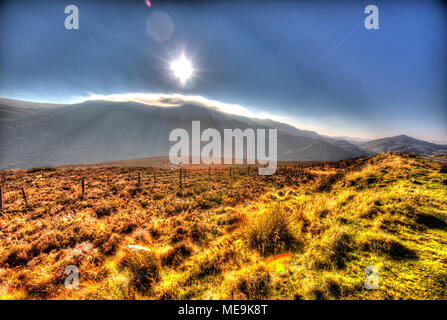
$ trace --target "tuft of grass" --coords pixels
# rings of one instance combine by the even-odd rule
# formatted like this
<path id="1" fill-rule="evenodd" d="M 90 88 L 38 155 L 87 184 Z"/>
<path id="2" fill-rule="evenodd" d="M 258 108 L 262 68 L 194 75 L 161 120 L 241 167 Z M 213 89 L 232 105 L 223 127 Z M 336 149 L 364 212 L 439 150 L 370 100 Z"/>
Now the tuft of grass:
<path id="1" fill-rule="evenodd" d="M 112 206 L 114 205 L 103 204 L 95 208 L 95 212 L 97 217 L 100 218 L 105 216 L 109 216 L 113 213 L 116 212 L 116 207 Z"/>
<path id="2" fill-rule="evenodd" d="M 27 264 L 29 259 L 27 254 L 24 250 L 20 248 L 14 247 L 1 259 L 0 260 L 0 265 L 2 265 L 12 267 L 22 266 Z"/>
<path id="3" fill-rule="evenodd" d="M 382 253 L 395 260 L 416 259 L 417 255 L 415 251 L 408 248 L 398 241 L 390 238 L 375 237 L 377 238 L 372 238 L 365 241 L 363 245 L 364 250 L 371 251 L 379 253 Z"/>
<path id="4" fill-rule="evenodd" d="M 172 249 L 167 251 L 163 257 L 163 263 L 168 266 L 176 266 L 182 263 L 183 260 L 191 255 L 194 251 L 192 244 L 187 241 L 182 241 L 180 242 L 175 244 L 173 248 Z"/>
<path id="5" fill-rule="evenodd" d="M 257 249 L 261 255 L 268 255 L 286 251 L 295 247 L 299 244 L 298 238 L 293 231 L 292 228 L 289 216 L 285 212 L 280 206 L 276 206 L 265 213 L 256 218 L 255 221 L 249 223 L 247 230 L 247 235 L 249 246 L 253 249 Z"/>
<path id="6" fill-rule="evenodd" d="M 231 299 L 242 299 L 259 300 L 265 298 L 269 294 L 271 287 L 272 280 L 270 274 L 261 268 L 259 268 L 248 272 L 241 276 L 234 282 L 230 291 L 230 295 Z"/>
<path id="7" fill-rule="evenodd" d="M 171 243 L 176 243 L 181 241 L 185 239 L 188 235 L 188 230 L 186 227 L 182 226 L 178 226 L 173 229 L 171 237 Z"/>
<path id="8" fill-rule="evenodd" d="M 318 192 L 325 192 L 330 191 L 335 183 L 340 180 L 344 177 L 344 173 L 338 173 L 334 174 L 331 174 L 324 177 L 316 184 L 315 191 Z"/>
<path id="9" fill-rule="evenodd" d="M 309 249 L 307 255 L 309 259 L 309 264 L 311 268 L 323 270 L 340 269 L 344 268 L 350 259 L 350 254 L 356 248 L 356 243 L 352 235 L 343 229 L 337 228 L 333 228 L 324 233 L 321 239 L 317 243 L 313 243 Z"/>
<path id="10" fill-rule="evenodd" d="M 58 283 L 63 279 L 58 279 L 50 273 L 45 272 L 35 273 L 25 273 L 24 279 L 25 281 L 24 289 L 27 297 L 37 299 L 35 298 L 42 299 L 47 299 L 58 290 Z"/>
<path id="11" fill-rule="evenodd" d="M 150 291 L 155 284 L 161 279 L 161 258 L 155 250 L 145 251 L 147 250 L 131 250 L 133 251 L 126 250 L 119 262 L 119 266 L 129 272 L 129 285 L 141 292 L 145 292 Z"/>
<path id="12" fill-rule="evenodd" d="M 337 279 L 333 277 L 326 277 L 324 280 L 323 288 L 333 297 L 337 299 L 339 299 L 341 295 L 342 291 L 341 286 L 338 280 L 339 279 Z"/>
<path id="13" fill-rule="evenodd" d="M 224 270 L 226 266 L 231 264 L 235 259 L 237 254 L 233 248 L 228 248 L 224 250 L 217 250 L 210 253 L 212 254 L 207 254 L 198 261 L 195 266 L 196 267 L 195 274 L 197 277 L 201 277 L 211 275 L 215 275 L 219 274 Z"/>

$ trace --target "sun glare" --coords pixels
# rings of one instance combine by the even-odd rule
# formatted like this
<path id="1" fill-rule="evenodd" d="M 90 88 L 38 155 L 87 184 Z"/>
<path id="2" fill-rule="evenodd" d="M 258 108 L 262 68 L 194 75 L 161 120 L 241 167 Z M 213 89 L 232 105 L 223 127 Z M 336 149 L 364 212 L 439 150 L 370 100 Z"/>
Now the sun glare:
<path id="1" fill-rule="evenodd" d="M 183 55 L 180 58 L 172 62 L 170 67 L 175 77 L 179 79 L 183 86 L 186 82 L 192 75 L 193 73 L 193 70 L 191 62 Z"/>

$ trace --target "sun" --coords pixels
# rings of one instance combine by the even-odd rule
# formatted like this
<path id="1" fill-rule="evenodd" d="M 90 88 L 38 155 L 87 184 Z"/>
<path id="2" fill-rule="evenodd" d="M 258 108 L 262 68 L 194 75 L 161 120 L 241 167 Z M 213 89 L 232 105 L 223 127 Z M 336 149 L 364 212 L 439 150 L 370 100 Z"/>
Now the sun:
<path id="1" fill-rule="evenodd" d="M 194 70 L 193 69 L 191 62 L 184 56 L 186 55 L 182 55 L 181 57 L 171 63 L 170 67 L 175 77 L 179 79 L 183 86 L 184 84 L 185 86 L 186 81 L 191 78 L 192 75 Z"/>

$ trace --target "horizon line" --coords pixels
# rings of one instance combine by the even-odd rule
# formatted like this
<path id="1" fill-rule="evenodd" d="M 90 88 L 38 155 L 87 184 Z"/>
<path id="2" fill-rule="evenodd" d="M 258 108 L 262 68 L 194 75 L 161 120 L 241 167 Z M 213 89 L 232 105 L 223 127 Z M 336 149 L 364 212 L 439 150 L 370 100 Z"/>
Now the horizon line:
<path id="1" fill-rule="evenodd" d="M 335 139 L 347 139 L 363 141 L 364 142 L 405 135 L 417 139 L 436 144 L 442 145 L 447 144 L 447 140 L 438 140 L 427 138 L 422 138 L 404 133 L 371 137 L 371 136 L 342 134 L 331 133 L 326 129 L 291 121 L 287 117 L 275 115 L 268 112 L 262 111 L 259 113 L 239 104 L 223 102 L 200 95 L 185 95 L 177 93 L 145 93 L 139 92 L 123 93 L 103 95 L 91 93 L 85 97 L 74 97 L 70 99 L 61 100 L 58 102 L 43 101 L 38 99 L 26 100 L 0 96 L 0 99 L 18 101 L 37 104 L 64 105 L 73 105 L 83 103 L 89 101 L 131 102 L 160 108 L 179 107 L 186 103 L 190 103 L 197 104 L 203 107 L 213 109 L 219 112 L 240 116 L 262 120 L 269 120 L 283 124 L 289 125 L 299 130 L 306 131 L 310 131 L 319 135 Z"/>

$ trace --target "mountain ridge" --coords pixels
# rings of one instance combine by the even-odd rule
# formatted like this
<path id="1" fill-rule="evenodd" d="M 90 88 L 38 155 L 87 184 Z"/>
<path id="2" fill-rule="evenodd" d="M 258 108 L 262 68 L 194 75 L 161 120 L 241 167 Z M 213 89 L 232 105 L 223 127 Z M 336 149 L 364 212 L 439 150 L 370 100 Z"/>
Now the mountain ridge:
<path id="1" fill-rule="evenodd" d="M 201 129 L 214 128 L 223 133 L 223 129 L 265 129 L 274 128 L 278 129 L 278 161 L 323 161 L 340 160 L 364 156 L 374 153 L 377 148 L 376 144 L 368 145 L 371 141 L 359 146 L 347 141 L 323 136 L 313 131 L 299 129 L 287 124 L 267 119 L 258 119 L 224 112 L 198 104 L 187 102 L 179 106 L 161 107 L 135 102 L 119 102 L 103 100 L 88 100 L 81 103 L 66 105 L 35 104 L 7 99 L 0 99 L 0 170 L 98 162 L 162 156 L 169 154 L 170 144 L 168 140 L 170 131 L 175 128 L 184 128 L 190 133 L 191 121 L 201 120 Z"/>
<path id="2" fill-rule="evenodd" d="M 420 155 L 426 155 L 447 153 L 447 146 L 435 144 L 433 143 L 417 139 L 404 134 L 395 136 L 383 138 L 370 141 L 359 145 L 360 147 L 369 152 L 375 154 L 387 152 L 403 152 L 412 153 Z"/>

